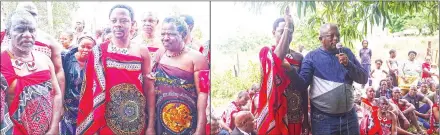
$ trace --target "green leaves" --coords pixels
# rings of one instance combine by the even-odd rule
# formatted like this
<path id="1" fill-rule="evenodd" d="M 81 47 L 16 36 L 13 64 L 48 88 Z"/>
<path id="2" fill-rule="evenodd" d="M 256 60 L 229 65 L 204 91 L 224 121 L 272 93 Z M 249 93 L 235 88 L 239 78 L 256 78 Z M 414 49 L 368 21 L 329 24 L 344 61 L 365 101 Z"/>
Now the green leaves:
<path id="1" fill-rule="evenodd" d="M 337 23 L 340 27 L 341 37 L 345 45 L 352 45 L 352 42 L 360 42 L 368 33 L 368 27 L 372 33 L 372 27 L 382 25 L 382 30 L 386 27 L 390 28 L 392 32 L 396 32 L 401 31 L 405 28 L 415 27 L 421 30 L 424 28 L 428 28 L 430 34 L 438 30 L 439 26 L 438 19 L 438 1 L 394 1 L 396 2 L 388 1 L 372 1 L 362 0 L 357 2 L 343 1 L 325 1 L 321 2 L 309 1 L 287 2 L 281 2 L 285 4 L 276 4 L 280 9 L 280 13 L 283 13 L 284 9 L 284 5 L 290 4 L 296 6 L 298 15 L 301 18 L 308 18 L 307 13 L 315 14 L 322 19 L 322 23 Z M 263 4 L 255 4 L 250 9 L 255 10 L 259 10 L 261 7 L 255 5 L 270 5 L 270 2 L 253 2 L 256 3 L 265 3 Z M 301 33 L 304 34 L 315 35 L 318 29 L 313 30 L 315 31 L 307 31 L 311 33 Z M 301 23 L 307 23 L 311 25 L 312 20 L 306 19 Z M 407 17 L 411 15 L 418 15 L 413 19 Z M 316 40 L 318 37 L 312 37 L 307 40 Z M 362 27 L 361 31 L 357 29 L 359 25 Z M 310 29 L 315 27 L 306 27 Z M 313 20 L 317 20 L 314 17 Z M 411 23 L 407 23 L 408 20 Z"/>

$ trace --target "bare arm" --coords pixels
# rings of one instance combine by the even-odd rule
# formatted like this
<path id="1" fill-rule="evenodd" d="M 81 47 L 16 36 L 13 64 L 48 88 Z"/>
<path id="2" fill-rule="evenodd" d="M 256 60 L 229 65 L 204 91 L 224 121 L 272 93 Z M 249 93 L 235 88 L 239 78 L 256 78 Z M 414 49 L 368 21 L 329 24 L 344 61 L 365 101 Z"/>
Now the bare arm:
<path id="1" fill-rule="evenodd" d="M 209 70 L 208 63 L 204 56 L 202 54 L 198 53 L 200 55 L 194 56 L 194 76 L 195 84 L 197 92 L 197 126 L 195 134 L 200 134 L 204 132 L 205 132 L 206 120 L 206 112 L 208 93 L 202 92 L 200 90 L 200 81 L 199 74 L 201 70 Z"/>
<path id="2" fill-rule="evenodd" d="M 401 103 L 402 101 L 404 105 L 405 104 L 406 108 L 407 109 L 401 112 L 404 114 L 409 114 L 407 113 L 411 112 L 415 110 L 415 106 L 404 99 L 400 99 Z"/>
<path id="3" fill-rule="evenodd" d="M 156 104 L 155 102 L 156 97 L 154 89 L 154 79 L 149 76 L 151 72 L 151 62 L 152 60 L 149 52 L 147 47 L 142 46 L 140 50 L 143 59 L 142 68 L 143 82 L 142 86 L 145 94 L 146 94 L 147 98 L 148 120 L 147 130 L 153 130 L 154 132 L 155 122 L 155 109 Z"/>
<path id="4" fill-rule="evenodd" d="M 428 97 L 424 96 L 423 100 L 422 98 L 422 102 L 423 102 L 429 105 L 431 109 L 433 105 L 433 103 Z"/>
<path id="5" fill-rule="evenodd" d="M 373 69 L 370 73 L 370 77 L 373 78 L 374 78 L 373 74 L 375 71 L 375 69 Z"/>
<path id="6" fill-rule="evenodd" d="M 63 104 L 62 99 L 62 94 L 59 86 L 57 80 L 55 73 L 54 66 L 51 61 L 47 58 L 47 60 L 51 74 L 51 81 L 53 89 L 55 93 L 53 100 L 53 112 L 52 119 L 49 131 L 48 130 L 48 134 L 52 134 L 54 133 L 58 134 L 59 132 L 59 123 L 61 119 L 62 113 Z"/>
<path id="7" fill-rule="evenodd" d="M 390 59 L 386 60 L 386 64 L 389 70 L 391 71 L 391 69 L 390 60 L 388 60 Z"/>
<path id="8" fill-rule="evenodd" d="M 64 71 L 62 65 L 61 50 L 62 52 L 61 44 L 59 44 L 56 40 L 51 37 L 48 37 L 50 42 L 51 54 L 51 60 L 54 66 L 55 71 L 57 79 L 58 79 L 58 84 L 59 84 L 62 95 L 62 99 L 64 99 L 65 84 L 65 80 Z"/>
<path id="9" fill-rule="evenodd" d="M 286 23 L 284 27 L 285 27 L 282 34 L 279 42 L 276 46 L 274 53 L 278 56 L 281 61 L 285 60 L 284 59 L 284 58 L 289 51 L 289 46 L 292 39 L 293 30 L 293 22 L 291 18 L 290 13 L 289 7 L 287 7 L 285 13 L 285 21 Z M 288 23 L 288 22 L 292 22 L 292 23 Z M 291 29 L 292 31 L 290 31 Z"/>
<path id="10" fill-rule="evenodd" d="M 395 114 L 391 112 L 389 113 L 392 120 L 391 134 L 393 135 L 397 135 L 397 128 L 398 124 L 397 126 L 397 120 L 398 120 Z"/>

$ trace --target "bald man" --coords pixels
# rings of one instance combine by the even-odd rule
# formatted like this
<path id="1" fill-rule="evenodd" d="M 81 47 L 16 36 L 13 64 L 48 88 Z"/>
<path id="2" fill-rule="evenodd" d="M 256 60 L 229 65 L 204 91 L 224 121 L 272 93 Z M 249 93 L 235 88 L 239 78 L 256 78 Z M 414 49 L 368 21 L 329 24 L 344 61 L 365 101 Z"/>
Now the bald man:
<path id="1" fill-rule="evenodd" d="M 65 80 L 64 73 L 62 66 L 61 57 L 62 45 L 58 43 L 56 39 L 40 29 L 37 28 L 36 32 L 37 34 L 35 43 L 34 50 L 41 52 L 50 57 L 55 69 L 57 79 L 61 89 L 62 93 L 64 93 L 65 84 Z M 28 12 L 37 20 L 38 12 L 37 8 L 34 3 L 30 2 L 21 2 L 17 5 L 16 10 L 25 10 Z M 0 42 L 1 50 L 5 50 L 8 46 L 6 41 L 10 39 L 5 39 L 5 35 L 2 31 L 0 37 L 1 41 Z"/>
<path id="2" fill-rule="evenodd" d="M 339 49 L 335 45 L 340 42 L 340 35 L 338 26 L 334 24 L 325 24 L 320 27 L 319 39 L 321 43 L 321 47 L 309 52 L 305 57 L 301 65 L 299 72 L 293 72 L 292 77 L 292 81 L 297 89 L 304 90 L 310 86 L 311 117 L 312 123 L 312 134 L 346 134 L 355 135 L 360 133 L 357 115 L 354 108 L 353 83 L 366 84 L 368 80 L 368 75 L 366 70 L 361 65 L 353 53 L 349 48 L 343 47 Z M 293 70 L 297 71 L 294 67 Z"/>
<path id="3" fill-rule="evenodd" d="M 253 115 L 250 111 L 241 111 L 237 113 L 235 117 L 236 117 L 234 122 L 235 122 L 236 127 L 234 129 L 231 134 L 234 135 L 256 135 L 256 132 L 254 131 L 255 119 Z"/>
<path id="4" fill-rule="evenodd" d="M 226 123 L 229 127 L 230 129 L 234 129 L 235 127 L 234 120 L 236 112 L 237 113 L 245 109 L 245 105 L 247 104 L 250 99 L 249 93 L 245 91 L 240 91 L 242 92 L 239 92 L 236 100 L 231 102 L 223 113 L 222 115 L 222 119 L 224 123 Z"/>

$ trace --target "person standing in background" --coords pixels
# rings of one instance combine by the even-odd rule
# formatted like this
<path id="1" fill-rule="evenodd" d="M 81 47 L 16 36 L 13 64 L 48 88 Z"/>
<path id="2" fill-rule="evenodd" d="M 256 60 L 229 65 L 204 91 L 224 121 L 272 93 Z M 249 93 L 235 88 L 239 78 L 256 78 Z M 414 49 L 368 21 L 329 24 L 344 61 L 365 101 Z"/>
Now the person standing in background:
<path id="1" fill-rule="evenodd" d="M 371 64 L 372 51 L 369 47 L 368 49 L 368 42 L 367 40 L 363 40 L 362 43 L 362 47 L 364 48 L 360 49 L 359 54 L 361 60 L 361 64 L 364 69 L 366 70 L 368 75 L 370 74 Z M 364 86 L 366 85 L 362 85 L 362 88 L 366 87 Z"/>

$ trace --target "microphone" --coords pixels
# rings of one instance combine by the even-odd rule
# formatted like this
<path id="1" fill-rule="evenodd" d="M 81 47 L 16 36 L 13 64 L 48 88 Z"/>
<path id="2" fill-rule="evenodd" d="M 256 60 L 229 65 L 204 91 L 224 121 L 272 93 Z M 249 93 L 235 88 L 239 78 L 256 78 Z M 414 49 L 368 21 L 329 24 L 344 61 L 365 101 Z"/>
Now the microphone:
<path id="1" fill-rule="evenodd" d="M 343 47 L 341 43 L 339 41 L 336 45 L 337 50 L 338 48 L 339 53 L 343 53 Z"/>

